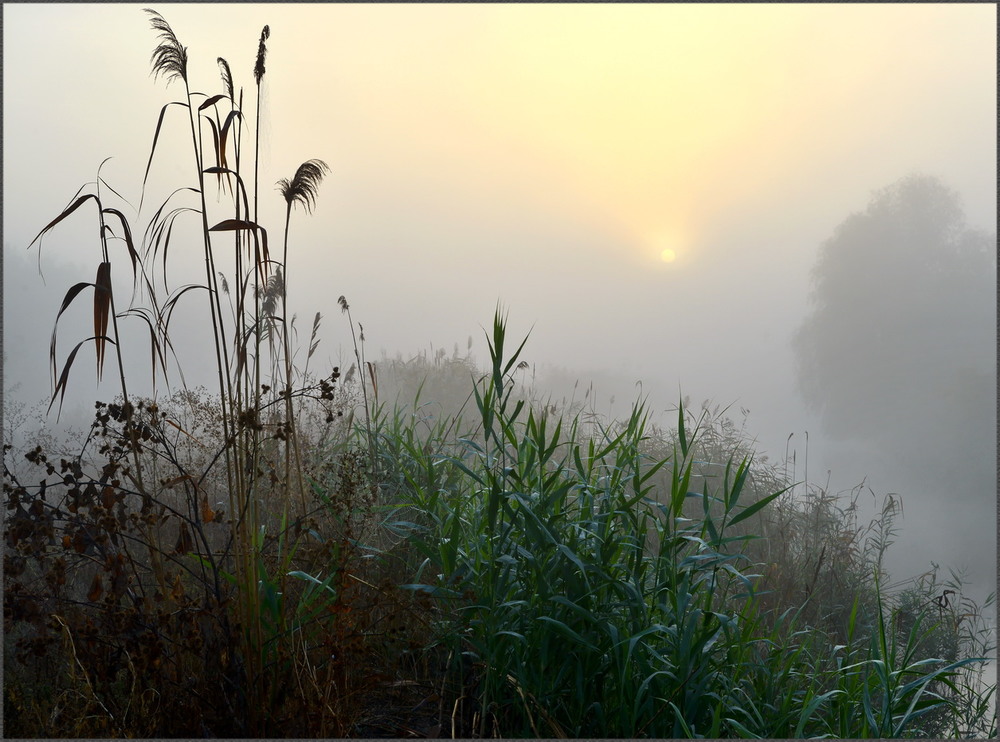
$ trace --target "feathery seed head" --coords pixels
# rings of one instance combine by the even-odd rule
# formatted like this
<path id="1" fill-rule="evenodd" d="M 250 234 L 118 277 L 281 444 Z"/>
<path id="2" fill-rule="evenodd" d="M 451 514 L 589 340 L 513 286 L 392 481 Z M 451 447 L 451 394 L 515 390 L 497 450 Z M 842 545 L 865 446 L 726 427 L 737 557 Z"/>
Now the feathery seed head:
<path id="1" fill-rule="evenodd" d="M 154 50 L 151 56 L 152 72 L 155 79 L 161 75 L 165 76 L 168 83 L 173 79 L 178 77 L 187 83 L 187 63 L 188 59 L 186 47 L 182 46 L 166 20 L 154 10 L 144 9 L 151 17 L 151 25 L 154 30 L 159 31 L 160 42 Z"/>
<path id="2" fill-rule="evenodd" d="M 234 100 L 234 91 L 232 77 L 230 67 L 225 59 L 218 56 L 217 61 L 220 68 L 224 89 L 230 100 Z"/>
<path id="3" fill-rule="evenodd" d="M 267 50 L 265 42 L 270 37 L 269 25 L 265 25 L 262 30 L 259 43 L 259 46 L 254 69 L 254 77 L 258 86 L 265 73 L 265 59 Z"/>
<path id="4" fill-rule="evenodd" d="M 318 186 L 325 174 L 329 173 L 329 168 L 324 161 L 313 159 L 301 164 L 292 179 L 282 178 L 277 183 L 278 189 L 281 193 L 290 207 L 295 203 L 300 203 L 310 213 L 316 201 Z"/>

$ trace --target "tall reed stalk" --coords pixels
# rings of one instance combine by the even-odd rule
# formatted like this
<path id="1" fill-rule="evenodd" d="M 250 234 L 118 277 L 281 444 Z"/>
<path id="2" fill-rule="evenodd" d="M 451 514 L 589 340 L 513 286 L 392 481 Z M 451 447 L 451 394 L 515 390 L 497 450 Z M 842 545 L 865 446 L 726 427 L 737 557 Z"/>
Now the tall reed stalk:
<path id="1" fill-rule="evenodd" d="M 293 402 L 292 349 L 287 301 L 288 287 L 288 241 L 292 209 L 295 204 L 301 205 L 307 212 L 311 212 L 316 200 L 318 187 L 324 175 L 330 170 L 324 161 L 314 159 L 301 164 L 292 179 L 282 178 L 278 183 L 278 188 L 286 202 L 286 211 L 284 231 L 281 288 L 285 386 L 283 392 L 286 410 L 286 431 L 289 437 L 285 447 L 285 465 L 286 487 L 290 489 L 294 472 L 295 485 L 300 497 L 302 515 L 306 513 L 305 490 L 302 475 L 302 461 Z M 292 463 L 294 452 L 294 469 Z"/>
<path id="2" fill-rule="evenodd" d="M 97 203 L 102 255 L 95 283 L 75 285 L 65 296 L 60 316 L 84 288 L 94 287 L 94 337 L 99 377 L 103 369 L 107 343 L 115 346 L 126 429 L 132 440 L 133 465 L 130 474 L 141 497 L 155 496 L 143 479 L 143 448 L 128 391 L 118 319 L 127 316 L 144 320 L 150 330 L 154 385 L 158 369 L 167 377 L 166 349 L 173 350 L 169 323 L 174 310 L 193 288 L 206 291 L 218 390 L 220 447 L 206 471 L 176 478 L 189 492 L 188 516 L 196 532 L 214 516 L 203 486 L 216 461 L 221 461 L 231 520 L 229 543 L 222 555 L 193 550 L 201 565 L 210 565 L 217 588 L 220 574 L 233 584 L 248 709 L 262 711 L 251 719 L 250 731 L 263 729 L 265 703 L 281 684 L 269 678 L 276 643 L 287 629 L 280 597 L 286 593 L 287 567 L 274 578 L 266 573 L 264 550 L 276 542 L 284 565 L 296 548 L 288 537 L 291 497 L 297 492 L 300 520 L 308 509 L 294 405 L 293 351 L 288 308 L 289 229 L 292 207 L 299 203 L 310 213 L 316 202 L 318 186 L 328 168 L 321 160 L 308 160 L 292 178 L 277 183 L 287 205 L 281 262 L 275 266 L 268 249 L 267 230 L 258 223 L 259 133 L 254 136 L 252 211 L 241 172 L 244 119 L 228 62 L 218 58 L 224 92 L 213 95 L 192 92 L 188 76 L 188 53 L 164 18 L 157 11 L 146 10 L 158 40 L 151 57 L 152 76 L 183 85 L 181 96 L 161 108 L 142 185 L 144 195 L 166 117 L 172 106 L 186 109 L 195 187 L 176 189 L 151 217 L 140 250 L 133 244 L 129 222 L 119 210 L 103 206 L 100 176 L 96 193 L 80 196 L 41 231 L 32 244 L 92 198 Z M 162 265 L 162 287 L 169 291 L 166 278 L 167 255 L 173 241 L 175 219 L 193 211 L 198 217 L 205 281 L 158 298 L 155 270 Z M 134 294 L 129 310 L 119 311 L 111 279 L 111 260 L 107 240 L 111 230 L 104 217 L 111 215 L 119 221 L 133 271 Z M 272 273 L 280 277 L 281 343 L 273 344 L 274 322 L 261 300 Z M 213 218 L 207 193 L 213 182 L 232 196 L 230 217 Z M 264 26 L 253 72 L 257 90 L 256 131 L 260 126 L 260 93 L 269 28 Z M 261 498 L 278 494 L 282 513 L 277 531 L 269 533 Z M 218 257 L 225 233 L 232 233 L 233 292 Z M 53 402 L 64 400 L 72 364 L 82 342 L 73 349 L 56 381 Z M 277 419 L 263 394 L 270 378 L 284 413 Z M 163 564 L 158 542 L 151 530 L 146 537 L 152 564 Z M 268 363 L 262 352 L 265 334 L 270 338 L 271 368 L 280 368 L 282 377 L 265 373 Z M 276 448 L 282 451 L 281 479 L 273 480 L 266 470 L 274 466 Z M 231 320 L 223 312 L 222 295 L 235 295 Z M 177 200 L 190 191 L 197 193 L 197 206 L 177 205 Z M 162 567 L 156 567 L 161 592 L 169 589 Z M 220 560 L 233 556 L 232 573 L 221 571 Z M 50 347 L 53 373 L 56 367 L 56 330 Z M 190 551 L 193 544 L 180 540 L 181 551 Z"/>

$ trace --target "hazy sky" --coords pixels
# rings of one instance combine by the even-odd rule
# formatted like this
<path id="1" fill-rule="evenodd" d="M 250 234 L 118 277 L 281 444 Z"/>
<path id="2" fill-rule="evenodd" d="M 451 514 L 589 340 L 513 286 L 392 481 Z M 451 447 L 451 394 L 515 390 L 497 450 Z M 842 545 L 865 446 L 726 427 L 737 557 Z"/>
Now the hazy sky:
<path id="1" fill-rule="evenodd" d="M 797 394 L 790 340 L 806 309 L 810 274 L 819 246 L 851 212 L 865 209 L 872 192 L 914 171 L 936 175 L 961 194 L 970 225 L 996 228 L 996 7 L 990 4 L 718 5 L 156 5 L 189 53 L 192 90 L 221 93 L 216 57 L 226 57 L 253 113 L 253 64 L 261 28 L 270 25 L 265 90 L 261 220 L 277 239 L 285 205 L 271 185 L 311 157 L 330 164 L 314 214 L 293 216 L 289 280 L 292 306 L 305 329 L 316 310 L 325 314 L 322 357 L 336 363 L 350 336 L 335 300 L 344 293 L 365 330 L 371 355 L 464 345 L 471 334 L 482 359 L 481 332 L 499 299 L 509 307 L 513 333 L 533 330 L 526 359 L 541 366 L 562 366 L 581 376 L 618 377 L 619 400 L 640 378 L 658 410 L 675 401 L 678 392 L 750 409 L 749 428 L 772 457 L 781 459 L 788 434 L 810 428 L 816 470 L 824 470 L 823 440 Z M 44 394 L 48 339 L 59 298 L 72 281 L 92 280 L 100 256 L 91 213 L 76 215 L 45 240 L 43 258 L 50 292 L 17 255 L 111 155 L 101 175 L 135 206 L 160 106 L 183 95 L 182 85 L 150 78 L 149 56 L 157 40 L 140 5 L 4 5 L 4 231 L 7 380 Z M 192 180 L 185 119 L 169 113 L 138 224 L 144 225 L 160 197 Z M 95 395 L 92 378 L 69 389 L 82 400 Z M 840 466 L 845 487 L 865 474 Z M 185 361 L 197 365 L 197 341 Z"/>

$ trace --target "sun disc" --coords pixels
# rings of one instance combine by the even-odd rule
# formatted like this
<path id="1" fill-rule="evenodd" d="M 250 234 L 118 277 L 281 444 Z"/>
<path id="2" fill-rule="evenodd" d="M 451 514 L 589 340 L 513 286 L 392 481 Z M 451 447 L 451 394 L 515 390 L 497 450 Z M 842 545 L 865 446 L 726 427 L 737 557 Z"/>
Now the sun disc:
<path id="1" fill-rule="evenodd" d="M 676 258 L 676 252 L 672 249 L 666 249 L 661 252 L 660 256 L 662 261 L 668 263 L 673 262 Z"/>

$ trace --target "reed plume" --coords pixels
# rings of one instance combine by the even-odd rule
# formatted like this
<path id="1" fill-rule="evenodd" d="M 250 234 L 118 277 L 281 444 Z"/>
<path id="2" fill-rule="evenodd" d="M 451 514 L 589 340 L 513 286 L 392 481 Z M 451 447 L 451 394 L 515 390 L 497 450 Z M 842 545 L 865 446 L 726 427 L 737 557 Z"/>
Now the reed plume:
<path id="1" fill-rule="evenodd" d="M 259 86 L 261 80 L 265 73 L 266 41 L 270 36 L 269 26 L 265 25 L 262 30 L 253 74 L 257 85 Z"/>
<path id="2" fill-rule="evenodd" d="M 290 210 L 295 203 L 299 203 L 310 213 L 315 203 L 319 185 L 325 174 L 329 173 L 330 169 L 323 160 L 313 159 L 301 164 L 292 179 L 282 178 L 277 182 L 278 188 L 287 203 Z"/>
<path id="3" fill-rule="evenodd" d="M 229 64 L 224 58 L 218 56 L 217 61 L 219 66 L 224 88 L 230 100 L 235 102 L 234 94 L 234 90 L 231 71 Z"/>
<path id="4" fill-rule="evenodd" d="M 160 42 L 155 48 L 151 56 L 152 72 L 156 80 L 163 74 L 168 83 L 175 78 L 179 78 L 187 84 L 187 65 L 188 59 L 186 47 L 182 46 L 168 23 L 159 13 L 150 9 L 143 9 L 152 16 L 150 23 L 155 31 L 159 31 Z"/>

